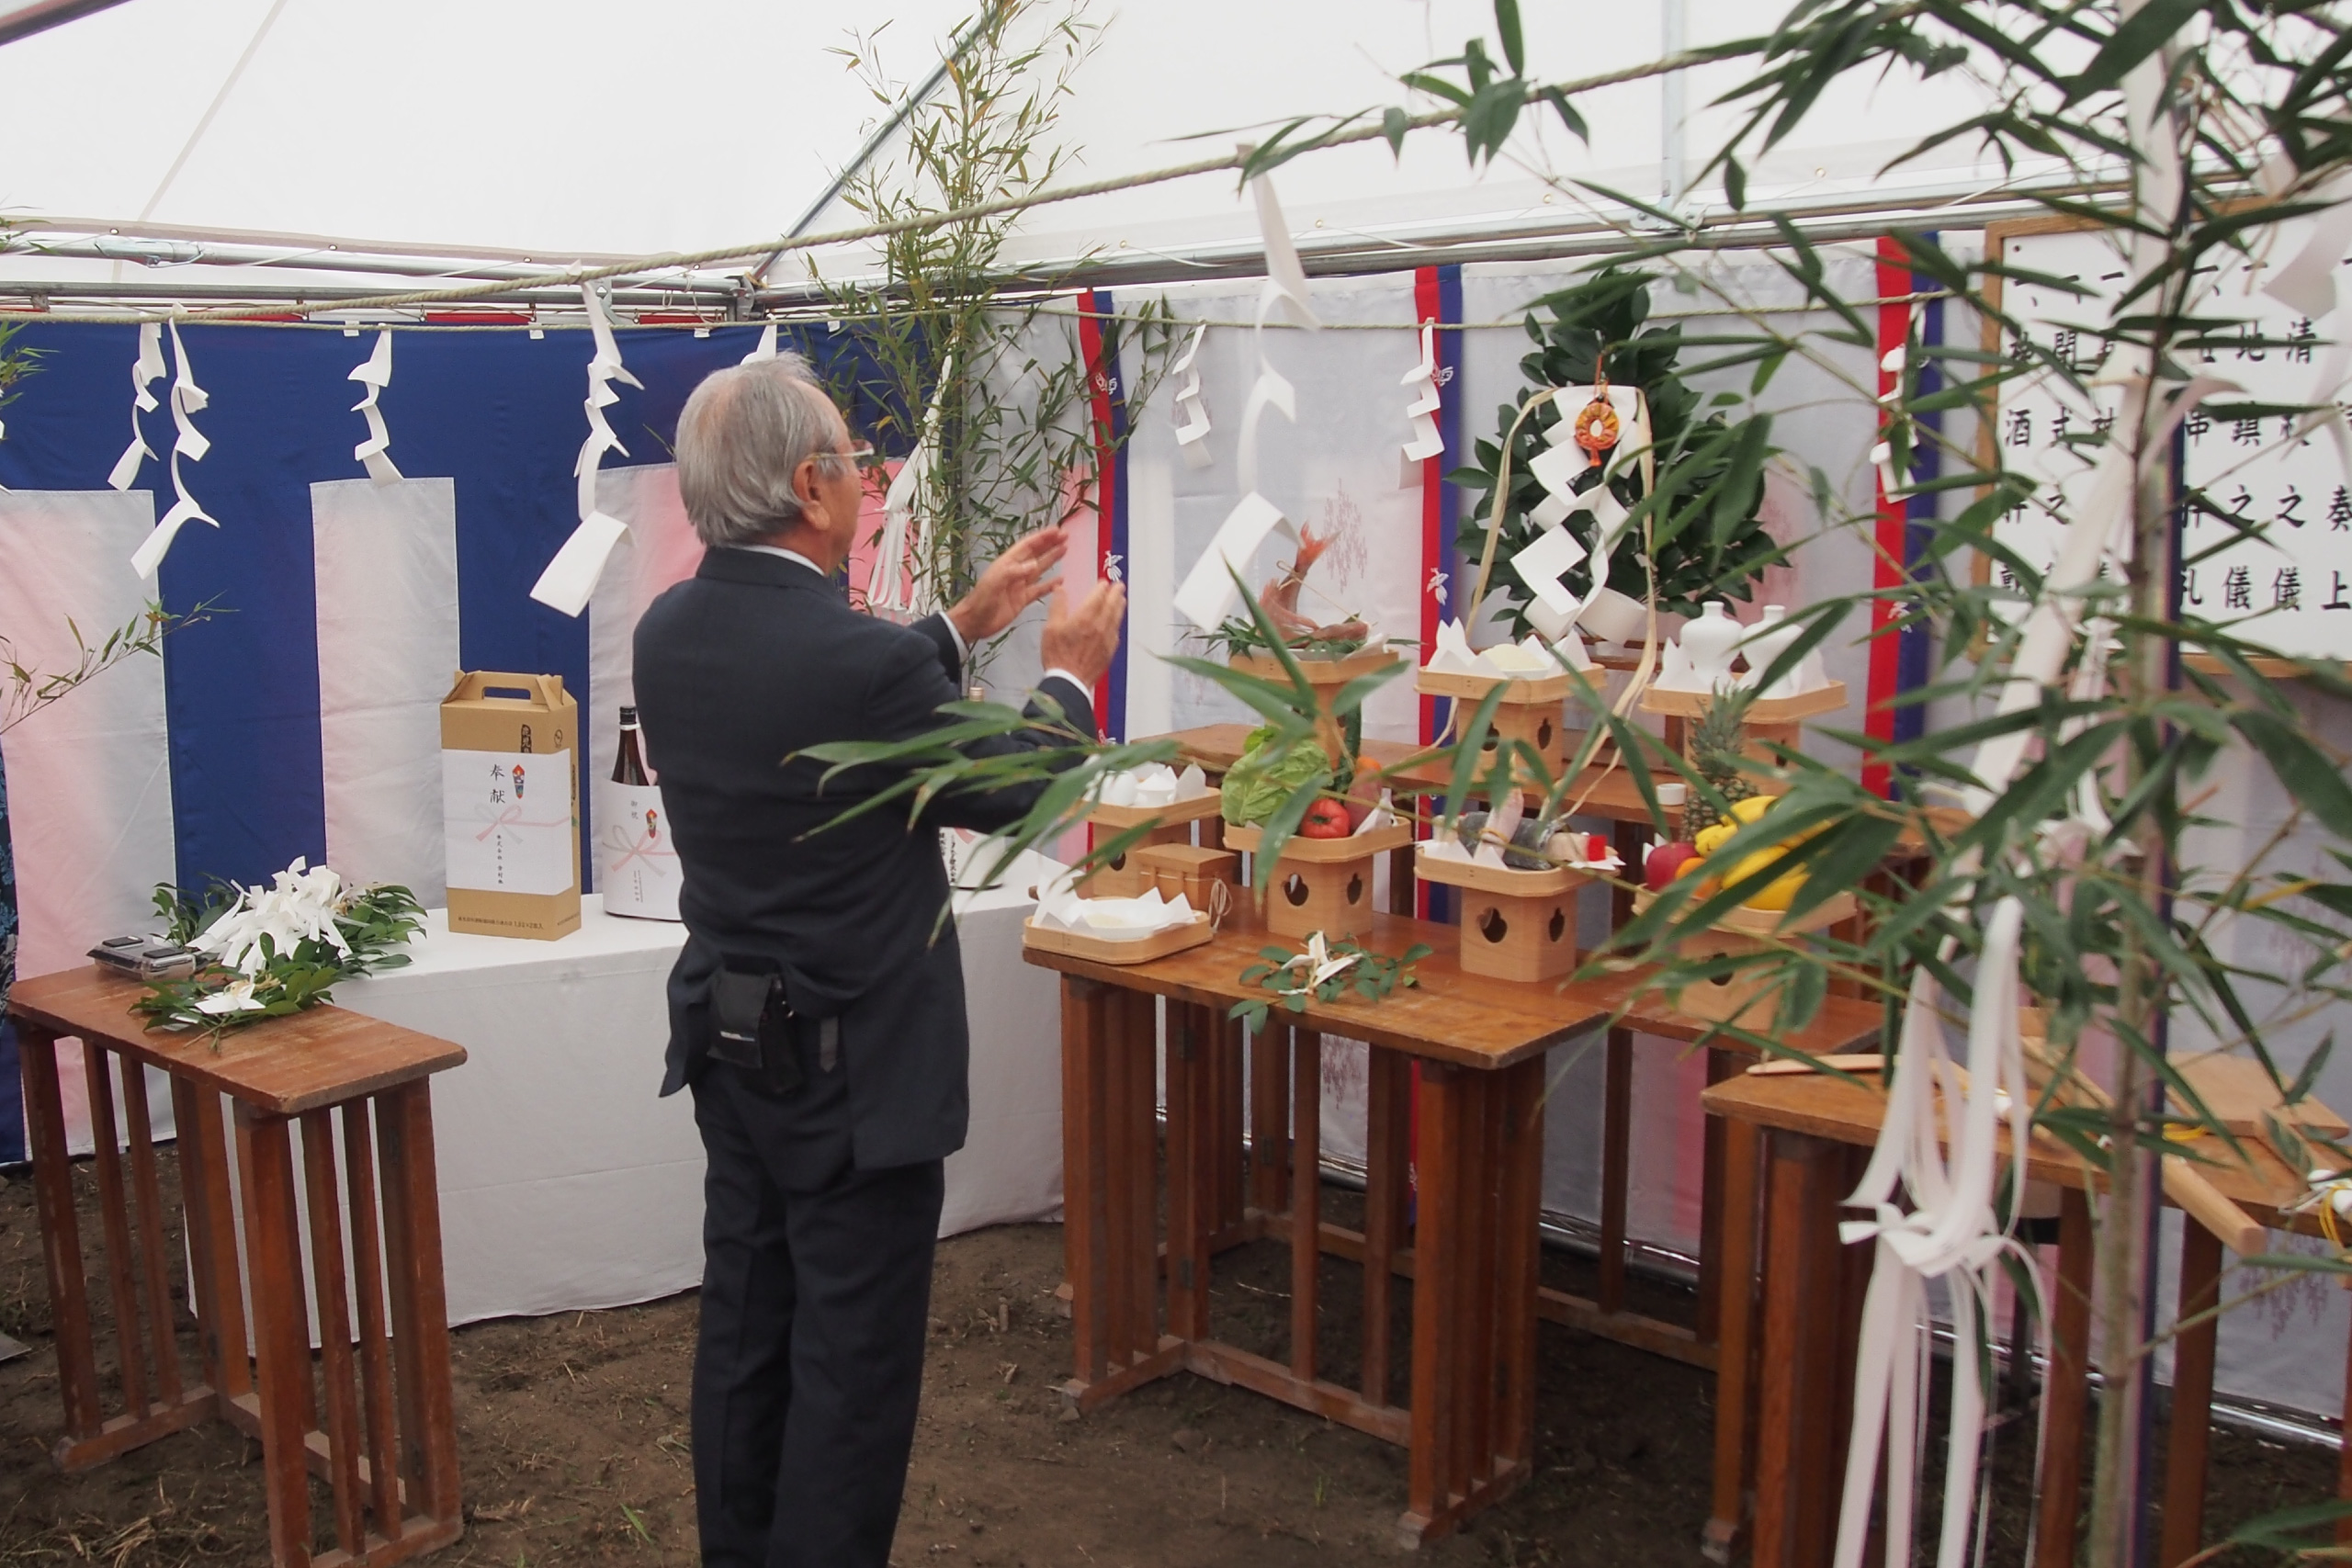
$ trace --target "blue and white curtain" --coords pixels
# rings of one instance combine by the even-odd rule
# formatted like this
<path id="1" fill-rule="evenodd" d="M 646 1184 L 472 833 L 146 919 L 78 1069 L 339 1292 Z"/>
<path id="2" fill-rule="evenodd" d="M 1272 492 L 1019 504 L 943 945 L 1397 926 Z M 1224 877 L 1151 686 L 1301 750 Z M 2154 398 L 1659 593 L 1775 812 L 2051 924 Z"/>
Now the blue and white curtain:
<path id="1" fill-rule="evenodd" d="M 70 968 L 103 935 L 147 927 L 153 885 L 260 880 L 301 855 L 362 879 L 407 882 L 429 906 L 441 900 L 437 705 L 459 668 L 560 674 L 579 702 L 589 739 L 583 773 L 611 769 L 617 707 L 629 699 L 628 638 L 644 602 L 698 559 L 667 461 L 679 408 L 698 380 L 755 349 L 759 327 L 623 329 L 619 347 L 642 389 L 625 386 L 606 415 L 625 447 L 600 475 L 600 508 L 632 525 L 585 614 L 568 618 L 529 600 L 530 586 L 578 522 L 573 465 L 586 430 L 582 399 L 592 344 L 587 331 L 427 327 L 396 332 L 393 380 L 379 400 L 401 479 L 375 484 L 353 452 L 369 434 L 350 372 L 370 355 L 375 333 L 293 325 L 183 327 L 177 336 L 209 403 L 194 416 L 210 451 L 179 468 L 188 492 L 220 526 L 187 523 L 152 582 L 137 576 L 130 558 L 173 502 L 171 408 L 133 415 L 130 382 L 140 330 L 131 324 L 30 323 L 17 341 L 40 355 L 0 442 L 0 626 L 20 665 L 53 673 L 140 615 L 151 598 L 195 622 L 20 725 L 0 741 L 14 876 L 0 908 L 0 931 L 17 928 L 20 975 Z M 852 400 L 854 422 L 886 441 L 899 426 L 871 395 L 879 379 L 859 333 L 816 328 L 796 345 Z M 136 416 L 150 453 L 125 491 L 108 487 Z M 0 1093 L 0 1162 L 16 1156 L 14 1072 Z"/>

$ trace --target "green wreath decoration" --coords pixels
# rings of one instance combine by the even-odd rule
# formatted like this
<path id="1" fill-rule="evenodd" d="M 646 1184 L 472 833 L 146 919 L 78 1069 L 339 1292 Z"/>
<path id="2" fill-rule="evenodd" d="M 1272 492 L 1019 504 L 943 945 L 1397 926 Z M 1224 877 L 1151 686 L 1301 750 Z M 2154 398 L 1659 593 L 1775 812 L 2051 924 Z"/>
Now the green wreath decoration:
<path id="1" fill-rule="evenodd" d="M 1729 391 L 1703 394 L 1677 373 L 1684 344 L 1682 323 L 1646 326 L 1652 273 L 1612 265 L 1601 268 L 1576 286 L 1540 299 L 1524 327 L 1538 347 L 1520 362 L 1532 385 L 1498 412 L 1498 437 L 1476 443 L 1476 463 L 1454 469 L 1447 478 L 1481 496 L 1464 513 L 1457 540 L 1462 560 L 1474 561 L 1485 550 L 1504 435 L 1540 388 L 1591 385 L 1603 355 L 1610 382 L 1641 389 L 1648 401 L 1656 462 L 1657 502 L 1644 511 L 1645 489 L 1636 463 L 1607 481 L 1634 517 L 1628 535 L 1612 555 L 1608 586 L 1641 601 L 1651 588 L 1639 543 L 1645 525 L 1651 534 L 1660 613 L 1697 615 L 1705 599 L 1750 598 L 1753 581 L 1783 552 L 1759 519 L 1766 463 L 1779 450 L 1770 444 L 1771 415 L 1730 416 L 1744 400 Z M 1540 536 L 1528 514 L 1548 493 L 1527 467 L 1579 412 L 1555 399 L 1530 414 L 1512 439 L 1510 491 L 1488 590 L 1502 589 L 1513 635 L 1526 635 L 1528 590 L 1503 564 Z M 1599 530 L 1589 512 L 1577 512 L 1564 524 L 1590 552 Z M 1566 574 L 1567 587 L 1581 597 L 1591 586 L 1589 559 Z M 1579 494 L 1602 480 L 1597 466 L 1577 479 Z"/>

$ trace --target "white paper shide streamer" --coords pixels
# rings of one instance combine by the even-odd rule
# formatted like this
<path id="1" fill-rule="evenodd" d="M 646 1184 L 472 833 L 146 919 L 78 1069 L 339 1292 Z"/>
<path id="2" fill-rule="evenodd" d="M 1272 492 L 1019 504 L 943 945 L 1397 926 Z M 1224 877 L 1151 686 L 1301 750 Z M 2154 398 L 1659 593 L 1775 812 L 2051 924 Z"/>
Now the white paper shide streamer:
<path id="1" fill-rule="evenodd" d="M 1410 434 L 1402 446 L 1400 488 L 1416 488 L 1422 480 L 1425 462 L 1444 453 L 1444 442 L 1436 418 L 1442 405 L 1434 351 L 1435 324 L 1426 321 L 1420 324 L 1419 362 L 1401 378 L 1400 384 L 1413 395 L 1405 411 Z"/>
<path id="2" fill-rule="evenodd" d="M 1187 464 L 1195 469 L 1208 467 L 1214 459 L 1205 439 L 1211 432 L 1211 422 L 1203 401 L 1201 373 L 1196 362 L 1208 325 L 1203 322 L 1195 326 L 1182 354 L 1170 367 L 1176 379 L 1174 397 L 1176 443 Z"/>
<path id="3" fill-rule="evenodd" d="M 136 571 L 143 579 L 152 579 L 183 524 L 192 520 L 220 526 L 188 493 L 181 469 L 182 461 L 199 462 L 209 450 L 209 442 L 194 424 L 192 416 L 208 406 L 209 397 L 195 380 L 175 321 L 169 327 L 175 371 L 169 395 L 175 425 L 175 441 L 168 463 L 175 501 L 130 558 Z M 146 366 L 142 345 L 141 370 Z"/>
<path id="4" fill-rule="evenodd" d="M 140 421 L 140 413 L 154 412 L 161 405 L 149 388 L 167 371 L 162 350 L 163 324 L 159 321 L 141 322 L 139 329 L 139 350 L 131 373 L 135 404 L 130 419 L 130 442 L 109 473 L 108 485 L 116 491 L 127 491 L 136 479 L 142 463 L 155 456 L 145 441 Z"/>
<path id="5" fill-rule="evenodd" d="M 391 383 L 392 334 L 390 329 L 381 329 L 368 359 L 349 373 L 348 379 L 361 383 L 367 391 L 352 412 L 363 413 L 369 435 L 355 447 L 354 455 L 364 466 L 371 481 L 379 485 L 399 482 L 402 476 L 389 456 L 390 437 L 379 402 L 380 392 Z"/>
<path id="6" fill-rule="evenodd" d="M 606 421 L 604 411 L 619 400 L 611 384 L 616 380 L 641 388 L 641 383 L 623 367 L 608 312 L 592 285 L 582 285 L 582 294 L 591 324 L 594 351 L 587 368 L 588 392 L 584 406 L 589 430 L 575 466 L 580 523 L 535 584 L 529 596 L 568 615 L 577 616 L 585 607 L 615 545 L 628 528 L 597 508 L 597 474 L 605 451 L 629 455 Z"/>
<path id="7" fill-rule="evenodd" d="M 745 355 L 739 363 L 748 365 L 775 359 L 777 355 L 777 323 L 772 321 L 763 324 L 762 333 L 753 349 Z"/>
<path id="8" fill-rule="evenodd" d="M 918 565 L 928 558 L 930 525 L 924 501 L 932 475 L 937 468 L 944 402 L 954 378 L 955 363 L 952 355 L 944 359 L 934 395 L 925 412 L 915 446 L 894 477 L 885 495 L 885 520 L 866 589 L 868 609 L 920 616 L 937 607 L 930 575 L 908 565 L 910 552 Z"/>
<path id="9" fill-rule="evenodd" d="M 1279 308 L 1301 327 L 1316 331 L 1321 324 L 1312 307 L 1305 274 L 1270 180 L 1261 175 L 1251 181 L 1262 232 L 1269 276 L 1261 295 L 1255 324 L 1260 370 L 1242 413 L 1237 469 L 1242 495 L 1174 597 L 1175 607 L 1200 630 L 1212 631 L 1234 611 L 1240 600 L 1232 574 L 1247 571 L 1263 539 L 1278 528 L 1295 540 L 1295 529 L 1277 506 L 1258 489 L 1258 445 L 1262 416 L 1270 407 L 1295 421 L 1295 394 L 1291 383 L 1275 370 L 1265 351 L 1265 326 L 1270 314 Z"/>

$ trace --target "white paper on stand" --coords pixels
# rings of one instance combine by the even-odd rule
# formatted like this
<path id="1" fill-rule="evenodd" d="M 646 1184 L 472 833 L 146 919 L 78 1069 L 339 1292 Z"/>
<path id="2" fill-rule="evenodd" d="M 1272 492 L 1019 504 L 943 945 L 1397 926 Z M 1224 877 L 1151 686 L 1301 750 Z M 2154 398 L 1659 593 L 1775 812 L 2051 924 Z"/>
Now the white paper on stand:
<path id="1" fill-rule="evenodd" d="M 1191 924 L 1196 914 L 1183 895 L 1164 901 L 1155 888 L 1135 897 L 1082 897 L 1074 891 L 1070 879 L 1065 876 L 1041 888 L 1035 923 L 1042 929 L 1067 931 L 1110 941 L 1139 940 L 1170 927 Z"/>
<path id="2" fill-rule="evenodd" d="M 449 888 L 543 895 L 562 893 L 574 886 L 574 821 L 570 799 L 571 752 L 517 753 L 448 749 L 443 752 L 444 822 Z"/>
<path id="3" fill-rule="evenodd" d="M 1247 573 L 1261 545 L 1276 527 L 1290 528 L 1283 514 L 1272 502 L 1252 490 L 1236 504 L 1175 596 L 1175 607 L 1201 631 L 1214 631 L 1240 603 L 1233 573 Z"/>

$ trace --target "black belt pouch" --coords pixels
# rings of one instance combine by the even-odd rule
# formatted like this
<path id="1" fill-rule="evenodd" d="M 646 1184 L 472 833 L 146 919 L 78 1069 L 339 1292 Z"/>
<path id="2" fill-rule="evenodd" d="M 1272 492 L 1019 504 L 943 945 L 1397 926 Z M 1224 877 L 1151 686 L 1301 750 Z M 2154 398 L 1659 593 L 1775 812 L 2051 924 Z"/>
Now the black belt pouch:
<path id="1" fill-rule="evenodd" d="M 751 1074 L 772 1093 L 786 1094 L 798 1088 L 803 1077 L 793 1049 L 794 1016 L 786 999 L 783 977 L 768 962 L 729 958 L 712 981 L 709 1055 Z"/>

